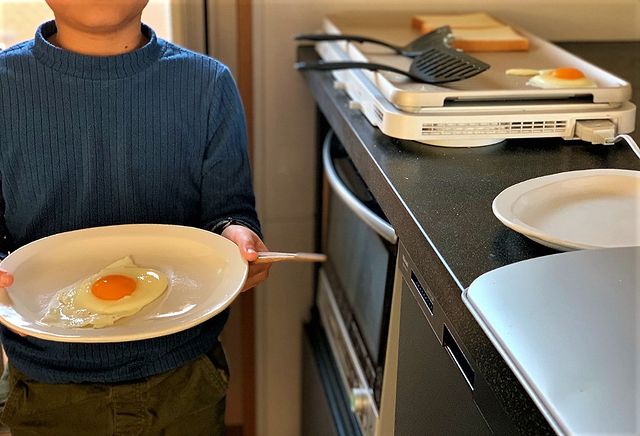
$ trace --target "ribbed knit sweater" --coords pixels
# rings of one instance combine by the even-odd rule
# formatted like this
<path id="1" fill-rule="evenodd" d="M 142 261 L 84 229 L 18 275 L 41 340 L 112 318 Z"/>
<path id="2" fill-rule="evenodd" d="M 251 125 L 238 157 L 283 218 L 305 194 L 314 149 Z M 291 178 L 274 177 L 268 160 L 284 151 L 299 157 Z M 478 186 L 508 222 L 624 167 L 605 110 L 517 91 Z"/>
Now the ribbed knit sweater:
<path id="1" fill-rule="evenodd" d="M 161 40 L 145 25 L 141 29 L 149 41 L 141 48 L 122 55 L 99 57 L 82 55 L 61 49 L 46 41 L 57 30 L 53 21 L 40 26 L 34 39 L 0 52 L 0 227 L 13 249 L 36 239 L 63 231 L 98 226 L 129 223 L 170 223 L 212 229 L 223 220 L 232 217 L 259 233 L 246 148 L 246 128 L 242 106 L 230 71 L 220 62 Z M 12 364 L 32 378 L 44 382 L 87 382 L 108 383 L 135 380 L 175 368 L 213 348 L 228 316 L 225 312 L 200 325 L 178 333 L 147 340 L 108 344 L 63 343 L 18 336 L 2 326 L 1 339 Z"/>

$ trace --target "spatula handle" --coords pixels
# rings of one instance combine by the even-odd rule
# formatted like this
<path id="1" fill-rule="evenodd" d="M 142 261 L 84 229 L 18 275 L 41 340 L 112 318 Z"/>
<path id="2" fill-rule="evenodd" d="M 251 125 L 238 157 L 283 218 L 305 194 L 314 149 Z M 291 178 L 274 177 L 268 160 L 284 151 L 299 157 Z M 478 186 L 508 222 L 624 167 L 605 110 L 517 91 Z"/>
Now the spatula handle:
<path id="1" fill-rule="evenodd" d="M 358 35 L 340 34 L 300 34 L 295 37 L 295 40 L 302 41 L 314 41 L 318 42 L 323 41 L 353 41 L 361 43 L 366 42 L 381 45 L 391 49 L 398 54 L 402 54 L 402 51 L 400 47 L 394 45 L 378 39 Z"/>
<path id="2" fill-rule="evenodd" d="M 346 61 L 344 62 L 298 62 L 294 64 L 295 69 L 300 71 L 311 70 L 330 71 L 344 69 L 364 69 L 374 71 L 389 71 L 409 77 L 415 80 L 423 81 L 407 72 L 388 65 L 374 63 L 360 62 L 352 62 Z"/>
<path id="3" fill-rule="evenodd" d="M 286 261 L 297 262 L 322 262 L 326 261 L 326 255 L 318 253 L 293 253 L 271 252 L 258 252 L 258 258 L 252 262 L 257 264 L 264 263 L 270 263 Z"/>

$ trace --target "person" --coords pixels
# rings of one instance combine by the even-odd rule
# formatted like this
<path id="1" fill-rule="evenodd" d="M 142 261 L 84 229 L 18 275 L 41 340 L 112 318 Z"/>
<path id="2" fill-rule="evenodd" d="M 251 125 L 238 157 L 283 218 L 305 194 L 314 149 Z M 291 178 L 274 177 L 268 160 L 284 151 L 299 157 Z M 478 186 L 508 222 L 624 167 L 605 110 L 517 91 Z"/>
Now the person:
<path id="1" fill-rule="evenodd" d="M 216 232 L 235 242 L 249 263 L 267 248 L 261 239 L 252 190 L 244 114 L 237 88 L 228 68 L 220 62 L 162 40 L 140 20 L 148 0 L 46 0 L 56 19 L 39 26 L 34 39 L 0 51 L 0 226 L 10 250 L 51 234 L 82 228 L 129 223 L 164 223 L 192 226 Z M 23 336 L 2 326 L 1 339 L 9 359 L 10 392 L 0 418 L 14 435 L 177 435 L 220 434 L 223 430 L 224 402 L 228 372 L 218 337 L 228 316 L 227 310 L 205 322 L 178 333 L 145 340 L 116 343 L 64 343 Z M 268 265 L 251 264 L 245 289 L 253 287 L 268 277 Z M 7 272 L 0 273 L 0 286 L 10 286 L 13 277 Z"/>

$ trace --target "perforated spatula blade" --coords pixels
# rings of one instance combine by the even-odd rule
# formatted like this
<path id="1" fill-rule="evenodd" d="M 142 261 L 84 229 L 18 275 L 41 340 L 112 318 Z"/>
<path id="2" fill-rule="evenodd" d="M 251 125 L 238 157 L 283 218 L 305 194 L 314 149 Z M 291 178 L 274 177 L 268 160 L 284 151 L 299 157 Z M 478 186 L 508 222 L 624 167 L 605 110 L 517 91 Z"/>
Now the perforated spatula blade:
<path id="1" fill-rule="evenodd" d="M 490 68 L 489 65 L 464 53 L 451 49 L 444 51 L 438 48 L 429 48 L 414 59 L 410 66 L 409 70 L 414 76 L 419 77 L 425 82 L 434 84 L 458 81 L 472 77 Z"/>

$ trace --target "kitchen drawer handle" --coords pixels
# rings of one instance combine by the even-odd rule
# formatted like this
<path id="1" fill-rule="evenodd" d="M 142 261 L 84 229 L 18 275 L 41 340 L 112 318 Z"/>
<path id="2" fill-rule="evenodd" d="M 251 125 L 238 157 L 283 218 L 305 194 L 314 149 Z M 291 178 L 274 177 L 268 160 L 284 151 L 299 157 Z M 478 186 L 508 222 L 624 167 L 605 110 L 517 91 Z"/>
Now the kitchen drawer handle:
<path id="1" fill-rule="evenodd" d="M 453 337 L 453 336 L 445 324 L 443 327 L 443 346 L 460 371 L 468 385 L 473 391 L 475 382 L 475 374 L 470 364 L 464 355 L 462 351 Z"/>
<path id="2" fill-rule="evenodd" d="M 360 201 L 352 193 L 342 181 L 337 174 L 333 165 L 330 154 L 330 149 L 331 141 L 334 133 L 331 129 L 326 136 L 323 145 L 322 155 L 324 170 L 329 184 L 333 190 L 357 216 L 379 235 L 386 240 L 393 244 L 397 243 L 397 235 L 394 229 L 389 223 L 382 219 L 368 208 Z"/>

